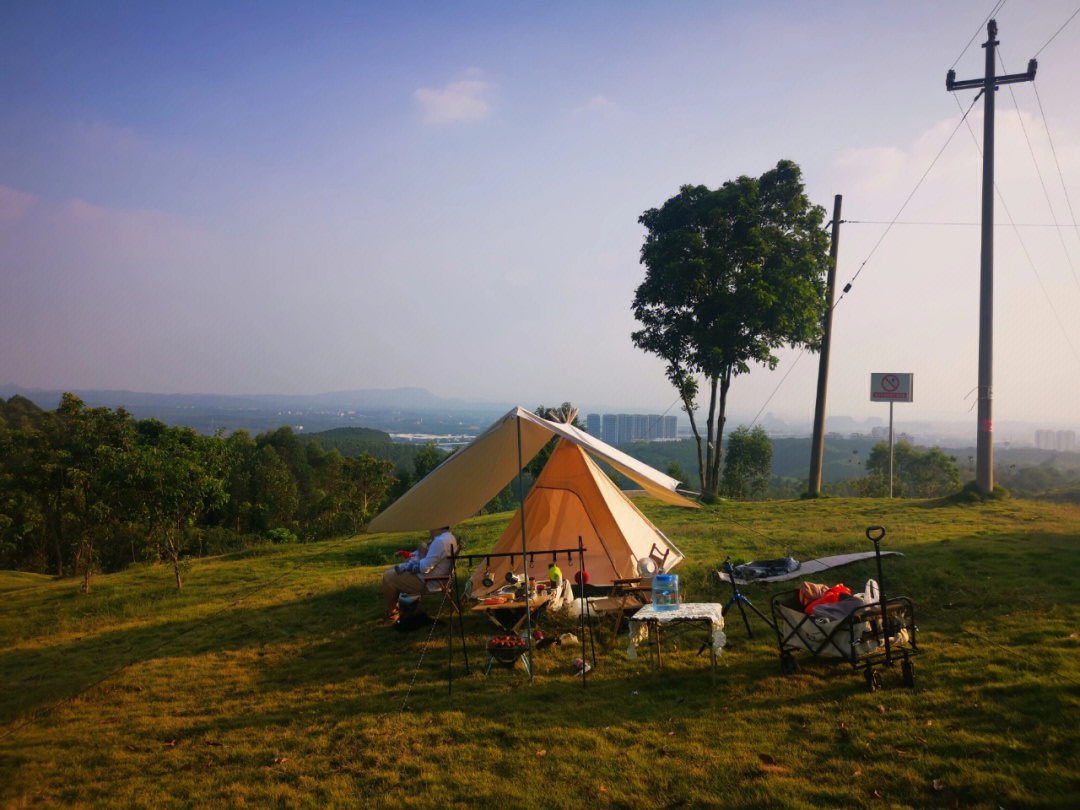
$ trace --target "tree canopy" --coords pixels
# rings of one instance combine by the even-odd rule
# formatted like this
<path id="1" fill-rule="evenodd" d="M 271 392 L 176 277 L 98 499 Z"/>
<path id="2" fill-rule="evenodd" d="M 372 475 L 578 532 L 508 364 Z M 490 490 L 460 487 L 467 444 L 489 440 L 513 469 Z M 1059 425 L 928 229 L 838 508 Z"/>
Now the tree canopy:
<path id="1" fill-rule="evenodd" d="M 758 364 L 774 369 L 779 348 L 800 346 L 816 351 L 820 342 L 828 256 L 823 209 L 807 199 L 798 165 L 785 159 L 759 177 L 742 176 L 715 189 L 688 185 L 658 208 L 647 210 L 638 220 L 647 230 L 640 257 L 647 273 L 635 293 L 633 312 L 642 327 L 631 334 L 635 345 L 665 361 L 666 374 L 679 393 L 698 444 L 699 469 L 705 493 L 717 493 L 727 398 L 732 379 Z M 694 415 L 701 379 L 708 401 L 705 438 L 701 435 Z"/>
<path id="2" fill-rule="evenodd" d="M 772 441 L 762 427 L 758 426 L 750 430 L 743 426 L 733 431 L 728 440 L 723 466 L 723 489 L 729 496 L 739 499 L 756 498 L 764 496 L 768 491 L 773 449 Z"/>

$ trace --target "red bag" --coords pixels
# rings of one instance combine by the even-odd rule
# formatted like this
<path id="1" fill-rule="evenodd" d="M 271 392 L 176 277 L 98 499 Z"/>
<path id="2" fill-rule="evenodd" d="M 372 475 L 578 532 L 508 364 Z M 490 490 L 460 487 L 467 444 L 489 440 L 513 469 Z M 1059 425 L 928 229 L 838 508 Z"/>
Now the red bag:
<path id="1" fill-rule="evenodd" d="M 843 596 L 851 596 L 851 591 L 842 584 L 838 584 L 826 591 L 824 595 L 809 604 L 805 609 L 805 613 L 812 616 L 817 605 L 837 603 Z"/>

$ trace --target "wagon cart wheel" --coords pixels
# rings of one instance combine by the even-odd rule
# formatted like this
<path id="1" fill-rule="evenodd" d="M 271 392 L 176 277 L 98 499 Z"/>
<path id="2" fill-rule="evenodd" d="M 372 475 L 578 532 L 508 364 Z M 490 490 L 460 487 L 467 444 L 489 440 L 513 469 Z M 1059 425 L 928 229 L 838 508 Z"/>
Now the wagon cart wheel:
<path id="1" fill-rule="evenodd" d="M 871 693 L 878 691 L 882 685 L 881 673 L 868 667 L 865 671 L 865 677 L 867 689 Z"/>
<path id="2" fill-rule="evenodd" d="M 902 663 L 901 667 L 902 671 L 902 682 L 905 687 L 913 688 L 915 684 L 915 671 L 914 662 L 909 659 L 905 659 Z"/>
<path id="3" fill-rule="evenodd" d="M 794 657 L 791 653 L 786 652 L 781 655 L 780 664 L 781 673 L 785 676 L 792 675 L 798 672 L 798 665 Z"/>

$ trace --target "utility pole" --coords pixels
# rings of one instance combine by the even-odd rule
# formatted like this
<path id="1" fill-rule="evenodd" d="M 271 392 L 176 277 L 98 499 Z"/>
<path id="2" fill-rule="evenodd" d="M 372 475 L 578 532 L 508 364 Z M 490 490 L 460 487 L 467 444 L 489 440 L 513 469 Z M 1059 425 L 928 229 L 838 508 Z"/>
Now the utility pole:
<path id="1" fill-rule="evenodd" d="M 981 88 L 984 101 L 984 120 L 981 259 L 980 266 L 980 316 L 979 339 L 976 482 L 979 492 L 990 495 L 993 489 L 992 385 L 993 313 L 993 235 L 994 213 L 994 131 L 995 91 L 1001 85 L 1034 80 L 1037 64 L 1036 59 L 1030 59 L 1026 73 L 996 76 L 997 20 L 991 19 L 987 25 L 987 41 L 983 46 L 986 50 L 984 78 L 956 82 L 954 70 L 948 70 L 946 82 L 947 91 Z"/>
<path id="2" fill-rule="evenodd" d="M 834 200 L 829 267 L 827 273 L 827 306 L 823 319 L 823 333 L 821 350 L 819 358 L 819 367 L 810 468 L 808 494 L 815 497 L 820 494 L 822 473 L 826 401 L 835 286 L 841 211 L 842 195 L 836 194 Z"/>

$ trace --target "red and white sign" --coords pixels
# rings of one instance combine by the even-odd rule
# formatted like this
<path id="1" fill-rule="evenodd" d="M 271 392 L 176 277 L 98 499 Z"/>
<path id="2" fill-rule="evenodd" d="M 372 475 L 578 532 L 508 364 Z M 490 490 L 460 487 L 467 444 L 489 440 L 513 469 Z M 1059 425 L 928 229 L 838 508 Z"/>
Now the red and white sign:
<path id="1" fill-rule="evenodd" d="M 883 402 L 913 402 L 913 373 L 871 373 L 870 401 Z"/>

